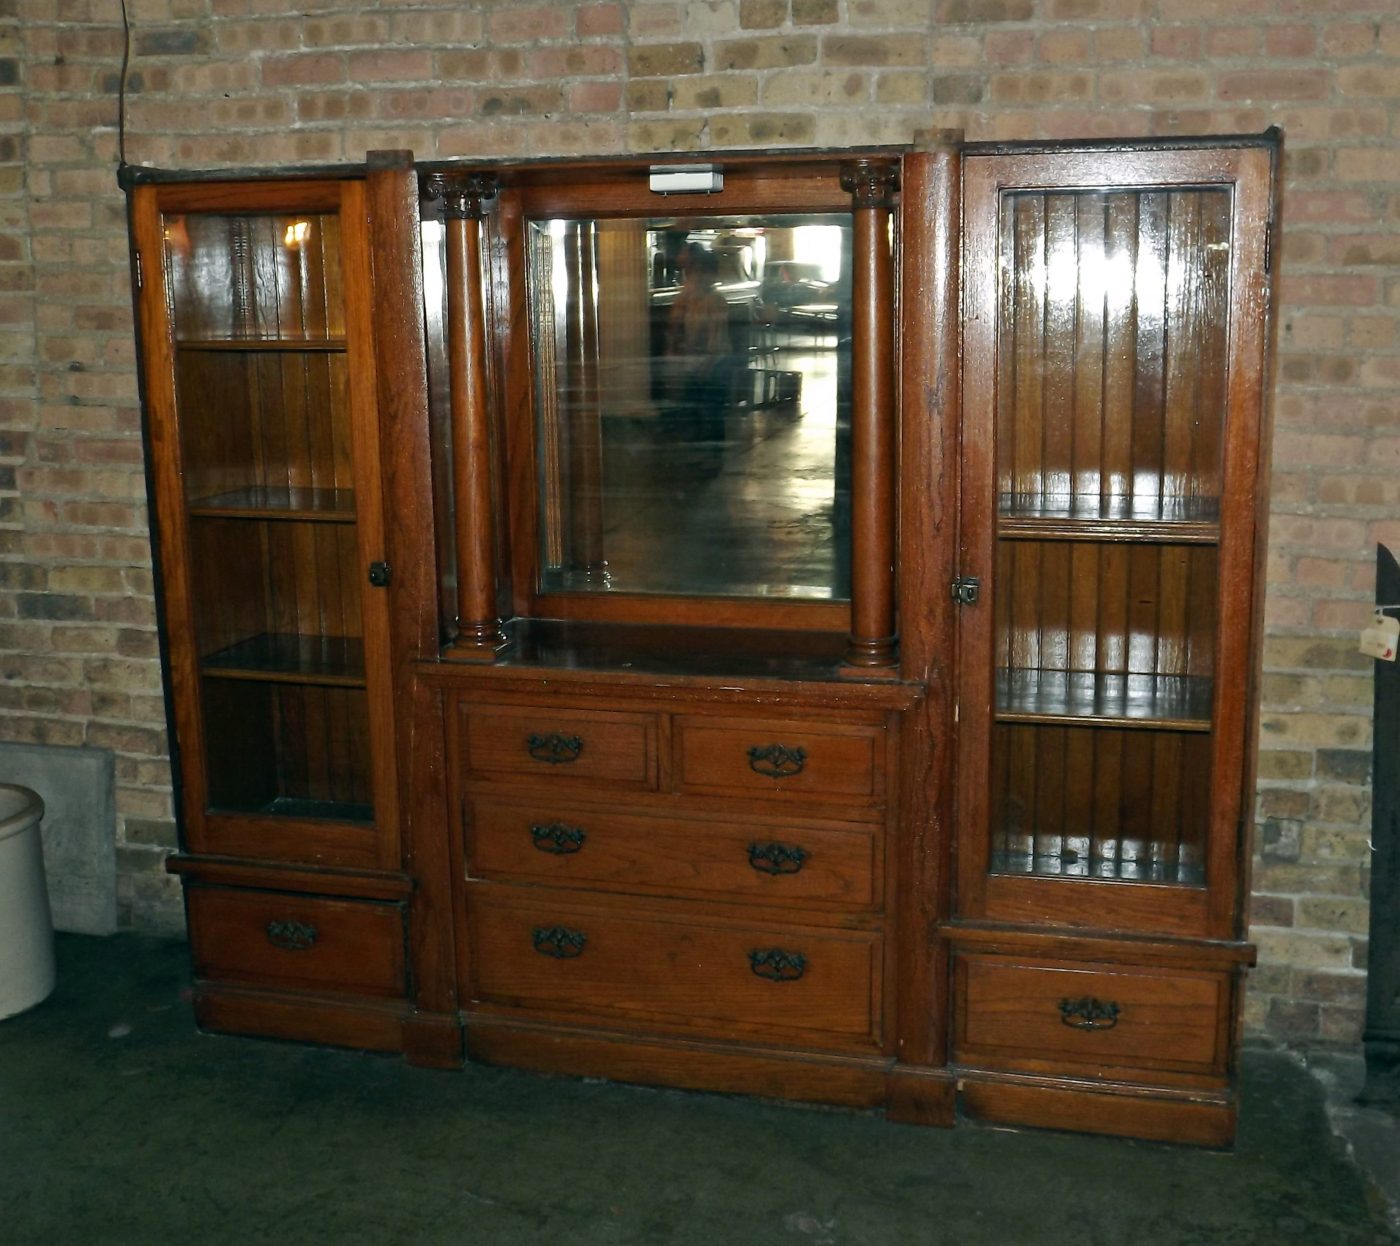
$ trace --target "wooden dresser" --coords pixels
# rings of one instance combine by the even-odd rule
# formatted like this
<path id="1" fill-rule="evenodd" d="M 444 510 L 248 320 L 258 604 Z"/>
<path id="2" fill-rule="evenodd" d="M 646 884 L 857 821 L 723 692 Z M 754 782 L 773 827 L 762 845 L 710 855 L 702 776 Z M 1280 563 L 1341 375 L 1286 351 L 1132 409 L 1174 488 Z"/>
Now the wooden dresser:
<path id="1" fill-rule="evenodd" d="M 169 865 L 185 879 L 199 1023 L 213 1029 L 389 1051 L 445 1068 L 468 1058 L 562 1073 L 885 1109 L 894 1119 L 950 1126 L 957 1116 L 1220 1145 L 1232 1139 L 1254 770 L 1278 137 L 980 146 L 949 136 L 910 149 L 416 165 L 409 153 L 376 153 L 366 165 L 242 178 L 136 170 L 129 188 L 144 400 L 183 845 Z"/>
<path id="2" fill-rule="evenodd" d="M 898 774 L 899 713 L 915 695 L 904 686 L 750 680 L 721 690 L 696 684 L 658 688 L 650 680 L 567 679 L 542 697 L 538 672 L 501 665 L 443 677 L 452 804 L 459 813 L 458 974 L 471 1054 L 546 1067 L 723 1089 L 738 1076 L 760 1090 L 844 1102 L 882 1103 L 891 1023 L 888 851 Z M 813 1070 L 822 1057 L 840 1056 L 830 1087 Z M 683 1053 L 670 1040 L 694 1040 Z"/>

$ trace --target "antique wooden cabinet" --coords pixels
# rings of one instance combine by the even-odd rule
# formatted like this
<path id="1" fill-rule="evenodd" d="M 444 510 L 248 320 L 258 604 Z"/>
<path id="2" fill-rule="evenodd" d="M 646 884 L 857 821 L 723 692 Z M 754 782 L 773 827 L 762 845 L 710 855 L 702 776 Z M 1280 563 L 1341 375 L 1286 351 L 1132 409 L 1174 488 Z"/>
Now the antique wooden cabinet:
<path id="1" fill-rule="evenodd" d="M 1120 1132 L 1226 1137 L 1240 967 L 1252 954 L 1242 940 L 1253 780 L 1250 748 L 1266 460 L 1261 454 L 1273 151 L 1265 145 L 1166 150 L 984 152 L 965 164 L 963 480 L 960 569 L 983 582 L 959 639 L 958 880 L 953 924 L 952 1059 L 968 1068 L 965 1098 L 974 1111 L 993 1117 L 1058 1121 L 1085 1118 Z M 1068 1096 L 1061 1077 L 1094 1077 L 1094 1089 Z"/>
<path id="2" fill-rule="evenodd" d="M 1234 140 L 1002 147 L 939 139 L 907 149 L 582 161 L 414 165 L 408 153 L 377 153 L 366 167 L 241 179 L 136 173 L 131 208 L 155 531 L 184 844 L 170 864 L 185 880 L 201 1025 L 393 1051 L 435 1066 L 469 1057 L 554 1071 L 883 1108 L 899 1119 L 950 1125 L 958 1108 L 988 1119 L 1221 1144 L 1231 1138 L 1250 819 L 1276 135 Z"/>

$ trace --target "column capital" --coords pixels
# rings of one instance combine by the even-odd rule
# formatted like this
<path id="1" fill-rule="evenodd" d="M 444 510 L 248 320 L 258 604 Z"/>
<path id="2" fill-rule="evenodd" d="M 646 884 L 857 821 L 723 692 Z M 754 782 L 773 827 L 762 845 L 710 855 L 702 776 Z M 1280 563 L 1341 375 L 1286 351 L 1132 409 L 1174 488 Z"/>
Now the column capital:
<path id="1" fill-rule="evenodd" d="M 442 215 L 445 220 L 461 220 L 480 219 L 484 214 L 484 203 L 497 195 L 498 185 L 494 175 L 486 173 L 451 174 L 431 173 L 425 180 L 425 191 L 428 199 L 442 202 Z"/>
<path id="2" fill-rule="evenodd" d="M 852 194 L 856 208 L 887 208 L 892 206 L 894 194 L 899 186 L 898 170 L 895 166 L 866 160 L 861 160 L 842 168 L 840 178 L 841 187 Z"/>

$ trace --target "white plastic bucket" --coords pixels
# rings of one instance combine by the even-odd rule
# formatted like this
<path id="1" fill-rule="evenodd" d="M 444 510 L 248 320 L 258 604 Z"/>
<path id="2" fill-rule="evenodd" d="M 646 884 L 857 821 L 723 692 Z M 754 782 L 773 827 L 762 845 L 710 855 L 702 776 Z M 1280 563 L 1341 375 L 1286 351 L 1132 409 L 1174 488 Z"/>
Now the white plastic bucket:
<path id="1" fill-rule="evenodd" d="M 0 784 L 0 1020 L 43 1002 L 54 988 L 56 972 L 51 915 L 44 871 L 40 825 L 44 812 L 43 800 L 32 790 L 18 785 Z"/>

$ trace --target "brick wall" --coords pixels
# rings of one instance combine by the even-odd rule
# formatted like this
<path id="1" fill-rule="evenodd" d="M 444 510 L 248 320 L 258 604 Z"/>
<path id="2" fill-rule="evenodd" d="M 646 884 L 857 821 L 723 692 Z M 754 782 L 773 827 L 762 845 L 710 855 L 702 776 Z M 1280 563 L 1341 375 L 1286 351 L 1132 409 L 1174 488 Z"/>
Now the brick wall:
<path id="1" fill-rule="evenodd" d="M 1400 15 L 1394 0 L 648 0 L 567 4 L 536 0 L 127 0 L 133 24 L 127 159 L 183 168 L 359 160 L 368 148 L 410 147 L 423 157 L 594 153 L 652 149 L 902 142 L 926 127 L 963 128 L 971 139 L 1243 132 L 1281 123 L 1289 141 L 1254 928 L 1262 959 L 1250 990 L 1249 1023 L 1290 1039 L 1355 1040 L 1363 1004 L 1371 671 L 1353 647 L 1371 593 L 1375 541 L 1400 549 L 1400 275 Z M 0 0 L 0 586 L 0 739 L 106 746 L 116 751 L 123 917 L 136 926 L 178 925 L 178 896 L 158 864 L 174 841 L 145 524 L 123 210 L 114 179 L 121 37 L 118 0 Z"/>

